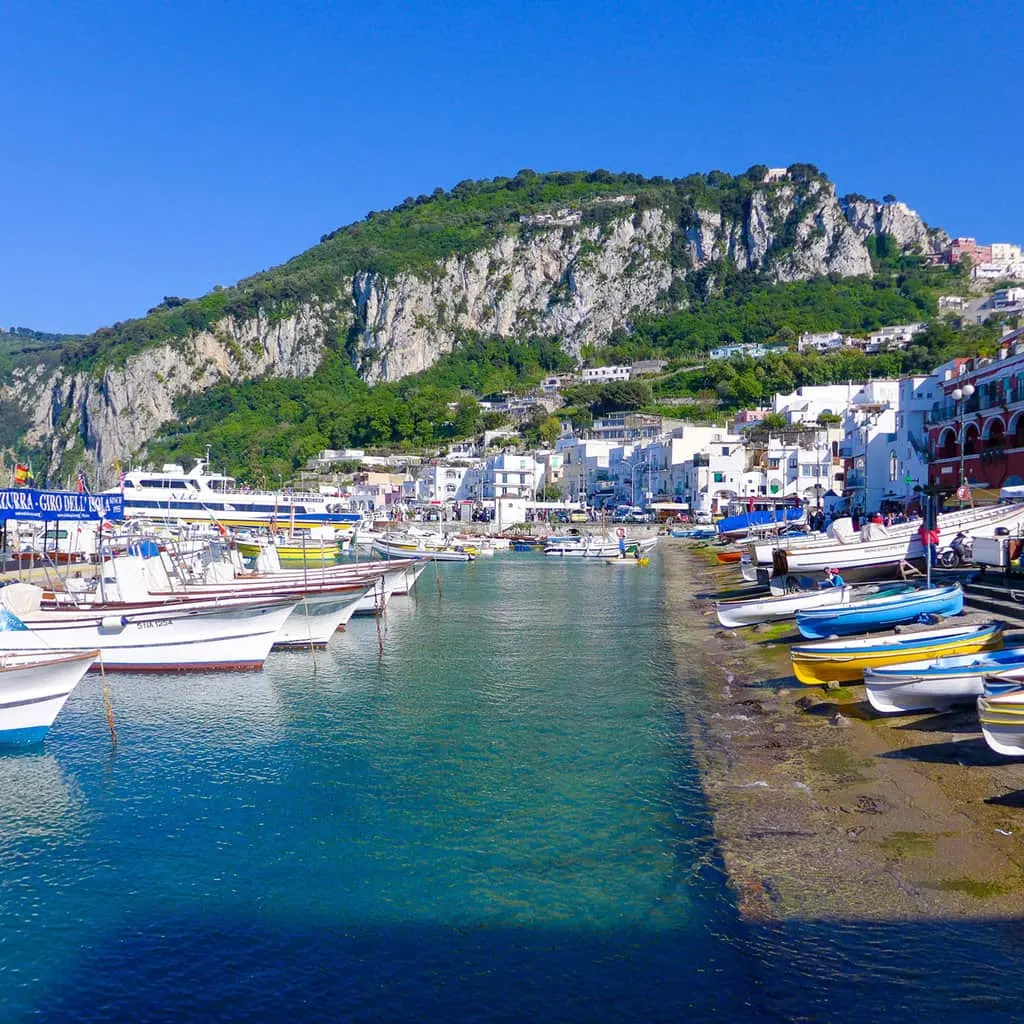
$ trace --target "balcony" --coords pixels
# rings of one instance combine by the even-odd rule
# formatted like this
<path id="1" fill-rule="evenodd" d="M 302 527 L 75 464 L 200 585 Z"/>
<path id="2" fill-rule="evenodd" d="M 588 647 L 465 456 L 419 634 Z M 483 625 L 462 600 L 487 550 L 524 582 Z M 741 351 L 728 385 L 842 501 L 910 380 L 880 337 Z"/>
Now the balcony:
<path id="1" fill-rule="evenodd" d="M 710 464 L 710 455 L 698 453 L 693 455 L 693 468 L 709 468 Z"/>
<path id="2" fill-rule="evenodd" d="M 854 447 L 852 442 L 841 442 L 838 447 L 838 457 L 841 459 L 849 459 L 854 457 L 853 452 Z"/>
<path id="3" fill-rule="evenodd" d="M 864 469 L 852 469 L 847 472 L 845 480 L 845 487 L 848 490 L 864 487 Z"/>
<path id="4" fill-rule="evenodd" d="M 999 409 L 1024 401 L 1024 380 L 1012 378 L 984 384 L 969 398 L 961 402 L 950 399 L 935 403 L 926 417 L 926 423 L 931 424 L 951 420 L 957 420 L 962 415 Z"/>

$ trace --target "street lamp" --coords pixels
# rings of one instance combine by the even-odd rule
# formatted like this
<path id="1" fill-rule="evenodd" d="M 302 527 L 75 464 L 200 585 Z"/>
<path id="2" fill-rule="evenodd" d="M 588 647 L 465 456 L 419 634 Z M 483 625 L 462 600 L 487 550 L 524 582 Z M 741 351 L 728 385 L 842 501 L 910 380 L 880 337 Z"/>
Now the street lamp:
<path id="1" fill-rule="evenodd" d="M 641 462 L 633 465 L 631 472 L 631 505 L 635 507 L 636 505 L 635 495 L 636 479 L 636 473 L 638 469 L 641 470 L 649 467 L 649 462 Z"/>
<path id="2" fill-rule="evenodd" d="M 961 387 L 955 388 L 951 393 L 955 402 L 959 403 L 960 443 L 960 470 L 958 492 L 961 509 L 963 505 L 962 488 L 966 485 L 965 468 L 965 450 L 966 446 L 965 425 L 965 414 L 967 402 L 975 392 L 975 387 L 968 382 Z"/>

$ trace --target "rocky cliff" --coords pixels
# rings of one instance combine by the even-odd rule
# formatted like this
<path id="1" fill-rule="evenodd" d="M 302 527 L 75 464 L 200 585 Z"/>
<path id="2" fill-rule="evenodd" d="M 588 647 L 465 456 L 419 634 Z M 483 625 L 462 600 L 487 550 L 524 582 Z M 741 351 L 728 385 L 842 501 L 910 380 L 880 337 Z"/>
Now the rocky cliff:
<path id="1" fill-rule="evenodd" d="M 49 452 L 51 468 L 82 462 L 105 466 L 140 453 L 160 425 L 174 418 L 174 399 L 221 381 L 262 375 L 307 376 L 315 372 L 327 345 L 345 337 L 352 360 L 368 382 L 391 380 L 422 370 L 451 348 L 460 331 L 511 337 L 525 333 L 557 336 L 573 354 L 624 326 L 637 314 L 663 311 L 687 302 L 697 276 L 706 292 L 727 269 L 761 272 L 768 281 L 784 282 L 827 274 L 846 276 L 872 273 L 866 238 L 885 232 L 907 250 L 930 248 L 933 232 L 904 204 L 839 199 L 830 181 L 816 176 L 807 182 L 780 181 L 749 190 L 737 201 L 706 204 L 659 201 L 658 196 L 624 194 L 523 214 L 473 251 L 436 260 L 428 269 L 388 272 L 359 269 L 339 282 L 331 295 L 308 296 L 282 310 L 226 315 L 204 328 L 97 369 L 61 369 L 47 379 L 24 380 L 0 396 L 33 404 L 33 419 L 26 442 Z"/>

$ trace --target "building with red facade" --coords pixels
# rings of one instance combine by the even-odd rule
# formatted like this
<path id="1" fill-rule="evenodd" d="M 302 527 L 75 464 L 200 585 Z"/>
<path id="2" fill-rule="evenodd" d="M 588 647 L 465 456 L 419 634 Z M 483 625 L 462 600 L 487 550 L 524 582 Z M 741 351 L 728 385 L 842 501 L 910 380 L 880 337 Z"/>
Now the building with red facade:
<path id="1" fill-rule="evenodd" d="M 940 396 L 933 406 L 927 420 L 930 457 L 929 482 L 952 494 L 964 479 L 970 485 L 995 488 L 1024 482 L 1024 328 L 1006 336 L 1002 341 L 997 358 L 957 359 L 936 371 Z"/>

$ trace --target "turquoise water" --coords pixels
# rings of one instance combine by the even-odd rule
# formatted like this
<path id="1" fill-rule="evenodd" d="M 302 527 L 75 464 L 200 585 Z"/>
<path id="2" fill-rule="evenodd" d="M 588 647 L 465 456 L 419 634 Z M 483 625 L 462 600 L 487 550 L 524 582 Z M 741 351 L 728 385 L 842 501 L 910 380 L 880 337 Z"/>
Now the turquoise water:
<path id="1" fill-rule="evenodd" d="M 414 598 L 392 602 L 381 636 L 373 620 L 357 621 L 323 653 L 273 653 L 262 674 L 110 677 L 120 745 L 112 752 L 96 676 L 76 690 L 42 749 L 0 758 L 0 1019 L 6 1021 L 357 1020 L 521 1021 L 870 1020 L 892 1012 L 993 1020 L 1008 1005 L 1003 972 L 1021 967 L 1019 925 L 925 927 L 804 924 L 774 928 L 741 925 L 723 878 L 686 738 L 687 690 L 668 658 L 658 561 L 642 572 L 517 555 L 426 571 Z M 958 949 L 956 973 L 948 969 L 950 948 Z"/>

